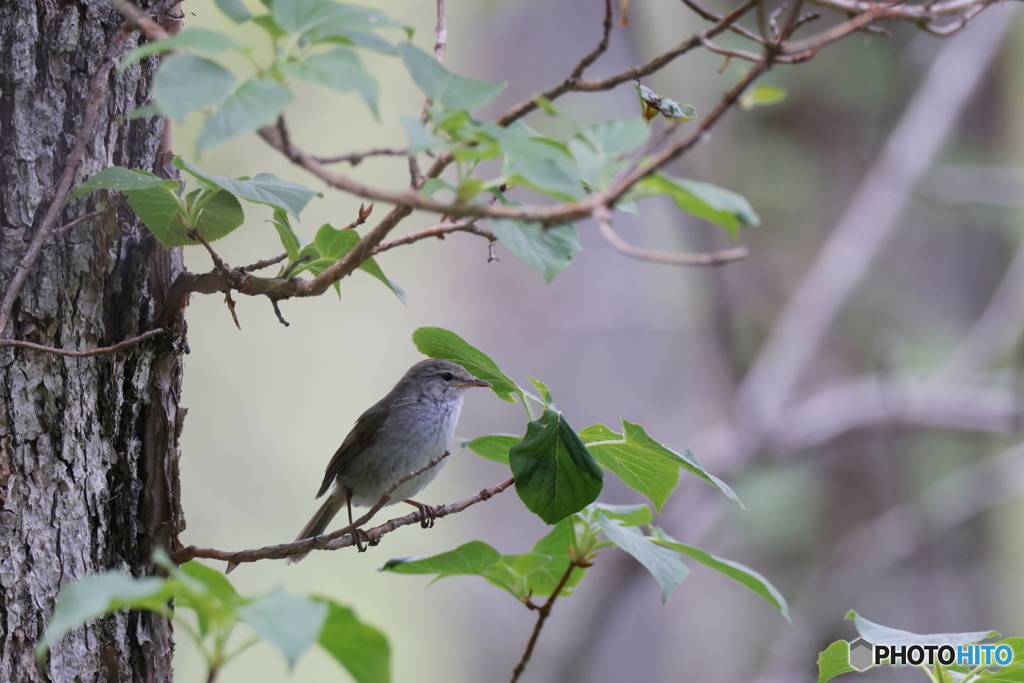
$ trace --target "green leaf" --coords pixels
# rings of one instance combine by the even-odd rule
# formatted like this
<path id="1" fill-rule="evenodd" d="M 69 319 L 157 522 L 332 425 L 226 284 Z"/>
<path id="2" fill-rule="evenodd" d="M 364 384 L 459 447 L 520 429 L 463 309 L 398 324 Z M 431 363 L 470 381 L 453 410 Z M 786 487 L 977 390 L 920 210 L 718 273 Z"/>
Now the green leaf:
<path id="1" fill-rule="evenodd" d="M 254 24 L 266 31 L 273 40 L 278 40 L 288 35 L 288 33 L 278 25 L 270 14 L 255 16 L 252 20 Z"/>
<path id="2" fill-rule="evenodd" d="M 614 120 L 590 126 L 579 136 L 593 145 L 601 155 L 609 159 L 614 159 L 635 150 L 645 143 L 650 135 L 650 130 L 641 117 Z"/>
<path id="3" fill-rule="evenodd" d="M 948 644 L 954 646 L 972 644 L 989 638 L 1000 637 L 999 632 L 993 631 L 929 634 L 917 634 L 880 625 L 869 621 L 858 615 L 855 611 L 851 610 L 846 614 L 845 618 L 854 620 L 855 626 L 860 636 L 876 645 L 901 645 L 905 644 L 936 645 Z"/>
<path id="4" fill-rule="evenodd" d="M 588 509 L 593 511 L 596 514 L 601 514 L 610 519 L 618 519 L 626 526 L 633 526 L 650 525 L 653 519 L 650 508 L 645 504 L 623 505 L 614 505 L 597 503 L 593 503 Z"/>
<path id="5" fill-rule="evenodd" d="M 328 613 L 327 605 L 304 597 L 288 594 L 281 590 L 276 591 L 256 599 L 238 610 L 238 616 L 258 634 L 278 647 L 289 663 L 289 667 L 293 668 L 297 660 L 319 637 Z"/>
<path id="6" fill-rule="evenodd" d="M 507 591 L 519 600 L 526 600 L 532 595 L 540 597 L 550 595 L 569 566 L 569 560 L 563 549 L 559 556 L 553 557 L 535 552 L 502 556 L 492 547 L 480 541 L 472 541 L 453 550 L 430 557 L 420 558 L 394 558 L 385 564 L 381 571 L 412 574 L 437 574 L 436 580 L 447 577 L 461 575 L 481 576 L 493 584 Z M 569 594 L 586 572 L 580 570 L 574 572 L 564 586 L 562 594 Z"/>
<path id="7" fill-rule="evenodd" d="M 1017 663 L 1005 666 L 1000 669 L 995 671 L 987 670 L 981 672 L 976 679 L 978 682 L 993 683 L 1024 683 L 1024 664 Z"/>
<path id="8" fill-rule="evenodd" d="M 576 227 L 571 224 L 558 225 L 545 229 L 537 223 L 530 223 L 508 219 L 491 219 L 488 224 L 497 238 L 510 252 L 529 266 L 541 273 L 547 283 L 551 282 L 557 275 L 569 265 L 573 254 L 582 250 Z"/>
<path id="9" fill-rule="evenodd" d="M 640 84 L 638 80 L 634 80 L 634 84 L 638 91 L 642 108 L 642 114 L 645 120 L 649 121 L 660 113 L 671 120 L 682 121 L 688 121 L 696 118 L 696 111 L 692 106 L 685 104 L 680 104 L 668 98 L 656 94 L 649 88 Z"/>
<path id="10" fill-rule="evenodd" d="M 201 28 L 189 27 L 168 38 L 140 45 L 127 55 L 121 62 L 118 68 L 119 72 L 123 72 L 131 64 L 145 57 L 177 48 L 182 48 L 212 54 L 217 54 L 228 49 L 242 49 L 233 39 L 221 33 Z"/>
<path id="11" fill-rule="evenodd" d="M 312 56 L 298 62 L 283 62 L 280 66 L 281 71 L 290 77 L 315 83 L 342 92 L 356 91 L 375 117 L 379 120 L 377 105 L 379 86 L 378 82 L 365 68 L 354 50 L 344 46 L 340 46 L 328 52 Z"/>
<path id="12" fill-rule="evenodd" d="M 488 460 L 507 465 L 509 464 L 508 455 L 509 450 L 521 441 L 521 437 L 512 435 L 500 434 L 495 434 L 475 438 L 463 444 L 474 453 Z"/>
<path id="13" fill-rule="evenodd" d="M 241 598 L 226 576 L 222 573 L 193 560 L 181 565 L 180 570 L 184 574 L 201 583 L 210 595 L 226 603 L 241 603 Z"/>
<path id="14" fill-rule="evenodd" d="M 661 588 L 661 598 L 663 605 L 669 594 L 685 579 L 689 572 L 677 552 L 657 544 L 650 538 L 644 536 L 638 528 L 625 525 L 621 520 L 609 518 L 601 513 L 598 518 L 601 527 L 609 541 L 632 556 L 650 572 Z"/>
<path id="15" fill-rule="evenodd" d="M 534 378 L 528 378 L 538 392 L 541 400 L 548 409 L 556 410 L 550 390 L 546 384 Z"/>
<path id="16" fill-rule="evenodd" d="M 554 593 L 570 565 L 570 560 L 564 554 L 560 557 L 552 557 L 535 553 L 503 556 L 502 561 L 507 568 L 506 572 L 513 580 L 506 582 L 498 579 L 497 570 L 501 563 L 492 567 L 488 579 L 506 589 L 518 599 L 523 600 L 533 597 L 546 597 Z M 569 596 L 585 575 L 585 568 L 575 566 L 559 593 L 560 596 Z"/>
<path id="17" fill-rule="evenodd" d="M 428 357 L 448 359 L 465 367 L 474 377 L 490 382 L 493 390 L 502 400 L 515 403 L 514 394 L 519 393 L 518 387 L 503 373 L 492 359 L 454 333 L 444 329 L 435 327 L 421 327 L 414 331 L 412 339 L 418 350 Z"/>
<path id="18" fill-rule="evenodd" d="M 409 574 L 438 574 L 439 578 L 458 575 L 482 575 L 502 557 L 499 552 L 489 545 L 481 541 L 471 541 L 453 550 L 429 557 L 410 557 L 394 558 L 385 563 L 381 570 Z"/>
<path id="19" fill-rule="evenodd" d="M 188 113 L 201 108 L 220 104 L 228 98 L 237 80 L 231 72 L 213 61 L 190 54 L 176 54 L 165 59 L 154 77 L 152 87 L 154 102 L 161 112 L 180 123 Z"/>
<path id="20" fill-rule="evenodd" d="M 145 171 L 114 166 L 100 171 L 84 181 L 78 187 L 68 198 L 66 202 L 88 192 L 100 189 L 122 192 L 126 192 L 130 190 L 141 190 L 159 187 L 169 191 L 176 191 L 179 185 L 177 181 L 164 179 Z"/>
<path id="21" fill-rule="evenodd" d="M 187 234 L 187 229 L 178 219 L 179 213 L 184 207 L 175 193 L 164 187 L 155 187 L 150 189 L 126 191 L 129 205 L 143 223 L 156 237 L 163 247 L 183 246 L 196 243 Z"/>
<path id="22" fill-rule="evenodd" d="M 234 23 L 238 24 L 243 23 L 252 18 L 252 15 L 243 3 L 239 0 L 214 0 L 215 4 L 219 10 L 229 18 Z"/>
<path id="23" fill-rule="evenodd" d="M 155 103 L 151 103 L 136 108 L 127 114 L 127 120 L 134 120 L 153 116 L 157 116 L 161 114 L 159 107 Z"/>
<path id="24" fill-rule="evenodd" d="M 386 636 L 379 630 L 360 621 L 352 610 L 326 598 L 313 598 L 327 606 L 327 616 L 319 636 L 318 642 L 334 659 L 346 669 L 357 683 L 390 683 L 390 648 Z"/>
<path id="25" fill-rule="evenodd" d="M 324 224 L 317 233 L 314 242 L 321 255 L 327 262 L 332 263 L 340 260 L 358 244 L 360 237 L 354 229 L 336 230 L 329 224 Z M 385 276 L 382 270 L 372 257 L 360 264 L 359 269 L 370 274 L 386 285 L 400 300 L 403 304 L 407 304 L 407 295 L 403 288 Z M 316 268 L 315 272 L 321 272 L 324 268 Z"/>
<path id="26" fill-rule="evenodd" d="M 685 179 L 676 179 L 660 174 L 654 174 L 641 180 L 630 195 L 628 199 L 637 199 L 659 194 L 667 194 L 672 197 L 679 208 L 691 214 L 719 225 L 726 229 L 732 237 L 736 237 L 739 226 L 757 226 L 760 220 L 746 199 L 738 194 L 711 184 Z"/>
<path id="27" fill-rule="evenodd" d="M 340 6 L 332 0 L 276 0 L 270 5 L 274 20 L 282 29 L 290 33 L 300 34 L 325 22 L 336 16 Z"/>
<path id="28" fill-rule="evenodd" d="M 219 191 L 205 203 L 196 221 L 196 228 L 203 237 L 212 242 L 221 238 L 232 232 L 244 222 L 244 213 L 238 199 L 230 193 L 223 191 Z M 187 244 L 195 244 L 196 242 L 188 238 Z"/>
<path id="29" fill-rule="evenodd" d="M 522 185 L 564 201 L 579 199 L 585 194 L 576 162 L 568 148 L 563 144 L 540 135 L 520 121 L 506 128 L 490 124 L 480 124 L 480 130 L 498 142 L 505 157 L 503 173 L 508 183 Z"/>
<path id="30" fill-rule="evenodd" d="M 401 124 L 407 135 L 410 143 L 409 150 L 409 154 L 415 154 L 425 150 L 432 149 L 444 145 L 443 141 L 432 134 L 428 131 L 420 120 L 411 116 L 403 115 L 400 119 Z M 426 182 L 438 181 L 441 179 L 432 178 Z M 421 192 L 427 189 L 425 185 Z"/>
<path id="31" fill-rule="evenodd" d="M 708 473 L 690 451 L 677 452 L 651 438 L 641 426 L 622 419 L 623 434 L 619 434 L 603 425 L 594 425 L 580 431 L 580 437 L 585 442 L 600 464 L 612 471 L 630 487 L 648 497 L 660 512 L 669 494 L 677 486 L 679 466 L 717 488 L 731 501 L 743 506 L 733 490 L 720 479 Z"/>
<path id="32" fill-rule="evenodd" d="M 126 573 L 111 571 L 88 576 L 64 586 L 58 595 L 57 604 L 44 634 L 36 646 L 37 657 L 43 657 L 48 649 L 70 631 L 100 616 L 128 608 L 136 608 L 169 613 L 166 603 L 172 596 L 164 579 L 154 578 L 137 579 Z"/>
<path id="33" fill-rule="evenodd" d="M 398 52 L 395 46 L 386 40 L 374 33 L 366 31 L 353 31 L 344 33 L 344 38 L 348 40 L 353 44 L 357 46 L 391 56 L 397 56 Z"/>
<path id="34" fill-rule="evenodd" d="M 272 10 L 276 23 L 288 32 L 302 34 L 305 39 L 314 42 L 324 42 L 340 37 L 346 37 L 383 28 L 401 27 L 411 34 L 412 29 L 393 20 L 385 13 L 377 9 L 339 3 L 329 0 L 280 0 L 273 3 Z"/>
<path id="35" fill-rule="evenodd" d="M 280 238 L 282 245 L 287 253 L 289 261 L 293 262 L 298 258 L 300 249 L 304 246 L 303 242 L 294 231 L 288 219 L 287 212 L 280 208 L 275 208 L 272 222 Z"/>
<path id="36" fill-rule="evenodd" d="M 287 211 L 297 218 L 302 211 L 313 197 L 323 197 L 323 193 L 317 192 L 303 185 L 282 180 L 270 173 L 262 173 L 250 179 L 243 178 L 231 179 L 204 172 L 181 157 L 175 157 L 172 165 L 191 174 L 208 185 L 221 188 L 234 195 L 255 203 L 263 204 Z"/>
<path id="37" fill-rule="evenodd" d="M 516 490 L 526 507 L 551 525 L 582 509 L 594 501 L 602 488 L 602 470 L 593 459 L 584 444 L 559 412 L 545 410 L 541 418 L 528 424 L 526 434 L 521 442 L 509 451 L 510 466 L 515 479 Z"/>
<path id="38" fill-rule="evenodd" d="M 742 108 L 748 110 L 757 106 L 766 106 L 778 103 L 786 99 L 786 91 L 780 87 L 768 85 L 759 84 L 748 90 L 740 97 L 739 104 Z"/>
<path id="39" fill-rule="evenodd" d="M 818 667 L 818 683 L 824 683 L 838 675 L 855 671 L 857 670 L 849 664 L 849 643 L 844 640 L 837 640 L 820 653 L 817 661 Z"/>
<path id="40" fill-rule="evenodd" d="M 431 196 L 441 189 L 446 189 L 455 193 L 456 188 L 446 181 L 439 178 L 431 178 L 426 181 L 423 186 L 418 192 L 425 196 Z M 403 120 L 410 117 L 401 117 Z M 419 124 L 418 120 L 415 121 Z"/>
<path id="41" fill-rule="evenodd" d="M 650 134 L 650 128 L 641 117 L 611 121 L 589 127 L 568 142 L 569 149 L 576 160 L 581 180 L 588 186 L 595 189 L 605 189 L 613 176 L 625 165 L 622 157 L 638 148 L 646 142 Z"/>
<path id="42" fill-rule="evenodd" d="M 786 601 L 780 592 L 763 576 L 757 572 L 737 562 L 717 557 L 698 548 L 676 541 L 659 529 L 654 534 L 655 542 L 692 558 L 746 586 L 778 609 L 787 620 L 791 622 Z"/>
<path id="43" fill-rule="evenodd" d="M 580 431 L 580 436 L 598 463 L 612 472 L 628 486 L 651 500 L 659 513 L 678 482 L 680 465 L 657 451 L 653 453 L 643 445 L 630 442 L 621 435 L 614 432 L 603 425 L 594 425 Z"/>
<path id="44" fill-rule="evenodd" d="M 202 153 L 242 133 L 259 128 L 276 119 L 292 101 L 292 93 L 284 86 L 273 80 L 254 78 L 246 81 L 226 98 L 218 110 L 207 119 L 200 131 L 196 145 L 197 153 Z"/>
<path id="45" fill-rule="evenodd" d="M 506 87 L 506 83 L 492 83 L 458 75 L 451 72 L 431 56 L 410 43 L 400 43 L 397 49 L 403 62 L 417 86 L 436 104 L 442 107 L 466 110 L 484 106 L 492 102 Z"/>

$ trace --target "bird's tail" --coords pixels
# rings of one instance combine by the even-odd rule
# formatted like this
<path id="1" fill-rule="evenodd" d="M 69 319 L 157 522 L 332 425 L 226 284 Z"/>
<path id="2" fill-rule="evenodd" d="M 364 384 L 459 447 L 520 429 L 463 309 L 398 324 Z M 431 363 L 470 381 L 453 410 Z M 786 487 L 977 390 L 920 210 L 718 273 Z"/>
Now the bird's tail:
<path id="1" fill-rule="evenodd" d="M 331 495 L 324 503 L 296 537 L 295 542 L 322 534 L 335 516 L 345 505 L 344 497 Z M 293 564 L 303 559 L 308 553 L 291 556 L 286 560 L 286 564 Z"/>

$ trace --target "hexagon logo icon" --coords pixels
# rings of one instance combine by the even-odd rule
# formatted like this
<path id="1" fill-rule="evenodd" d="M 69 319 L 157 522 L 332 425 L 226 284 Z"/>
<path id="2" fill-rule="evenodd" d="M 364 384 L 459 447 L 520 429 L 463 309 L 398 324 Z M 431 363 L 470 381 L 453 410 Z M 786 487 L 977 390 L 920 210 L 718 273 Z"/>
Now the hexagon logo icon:
<path id="1" fill-rule="evenodd" d="M 864 671 L 873 664 L 873 645 L 861 637 L 849 643 L 849 662 L 852 667 L 859 671 Z"/>

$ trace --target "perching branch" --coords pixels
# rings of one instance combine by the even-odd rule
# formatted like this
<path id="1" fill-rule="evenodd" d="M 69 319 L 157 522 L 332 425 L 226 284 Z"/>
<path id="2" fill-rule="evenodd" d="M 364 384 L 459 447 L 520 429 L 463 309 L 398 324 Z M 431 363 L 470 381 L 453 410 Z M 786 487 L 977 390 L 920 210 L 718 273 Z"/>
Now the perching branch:
<path id="1" fill-rule="evenodd" d="M 377 512 L 388 504 L 398 487 L 440 463 L 449 453 L 445 452 L 422 467 L 399 478 L 366 513 L 349 525 L 330 533 L 289 543 L 242 551 L 229 551 L 189 546 L 172 554 L 172 559 L 180 564 L 195 558 L 203 558 L 229 561 L 228 572 L 241 563 L 269 559 L 280 559 L 304 554 L 317 549 L 334 550 L 354 545 L 353 532 L 369 521 Z M 459 512 L 475 504 L 488 499 L 512 485 L 514 480 L 510 479 L 500 484 L 483 490 L 473 496 L 457 503 L 435 507 L 435 517 L 439 518 Z M 425 519 L 424 511 L 418 510 L 411 514 L 391 520 L 362 534 L 363 540 L 373 545 L 384 535 L 400 527 L 421 522 Z"/>

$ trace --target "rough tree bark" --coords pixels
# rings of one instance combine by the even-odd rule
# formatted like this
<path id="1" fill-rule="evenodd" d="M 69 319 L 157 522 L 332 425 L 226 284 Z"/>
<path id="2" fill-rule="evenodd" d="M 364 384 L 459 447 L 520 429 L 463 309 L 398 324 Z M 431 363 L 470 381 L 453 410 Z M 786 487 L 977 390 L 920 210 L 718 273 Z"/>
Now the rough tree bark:
<path id="1" fill-rule="evenodd" d="M 111 567 L 147 574 L 152 549 L 173 544 L 182 525 L 178 497 L 177 440 L 182 414 L 178 407 L 182 366 L 178 347 L 166 336 L 119 353 L 87 358 L 67 358 L 25 349 L 0 348 L 0 681 L 170 681 L 173 640 L 169 621 L 155 614 L 118 614 L 77 630 L 53 648 L 48 660 L 37 666 L 32 649 L 49 619 L 62 583 Z M 0 300 L 7 291 L 13 275 L 54 196 L 54 191 L 82 123 L 90 84 L 122 22 L 110 3 L 87 0 L 3 0 L 0 4 Z M 1 337 L 78 350 L 110 345 L 157 327 L 163 292 L 182 267 L 180 250 L 164 251 L 125 207 L 61 231 L 58 227 L 97 208 L 105 198 L 96 193 L 66 206 L 22 288 Z M 75 182 L 111 164 L 153 170 L 163 127 L 153 119 L 127 121 L 123 116 L 147 101 L 151 65 L 111 74 Z"/>

